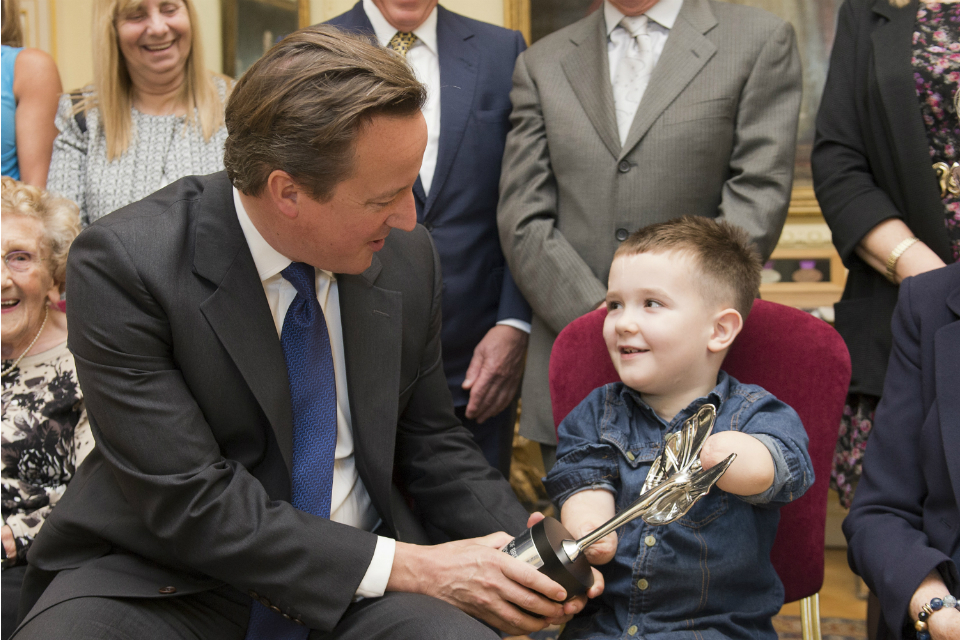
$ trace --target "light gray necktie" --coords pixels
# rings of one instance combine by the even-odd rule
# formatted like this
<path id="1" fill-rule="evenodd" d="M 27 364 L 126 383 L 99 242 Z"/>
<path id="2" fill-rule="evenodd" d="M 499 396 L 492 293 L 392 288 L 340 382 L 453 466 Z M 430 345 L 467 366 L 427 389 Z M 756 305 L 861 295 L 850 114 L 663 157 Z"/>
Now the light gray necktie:
<path id="1" fill-rule="evenodd" d="M 625 17 L 618 24 L 630 34 L 631 38 L 618 64 L 613 85 L 613 91 L 617 122 L 621 145 L 625 144 L 631 125 L 652 73 L 653 67 L 653 55 L 651 38 L 648 32 L 648 20 L 646 15 L 631 17 Z"/>

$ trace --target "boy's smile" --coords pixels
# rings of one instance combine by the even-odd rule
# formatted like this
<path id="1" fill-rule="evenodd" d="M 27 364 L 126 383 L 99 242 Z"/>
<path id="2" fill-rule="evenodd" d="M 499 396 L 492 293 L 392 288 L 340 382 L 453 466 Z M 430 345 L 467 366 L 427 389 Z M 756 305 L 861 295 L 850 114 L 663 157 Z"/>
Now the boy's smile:
<path id="1" fill-rule="evenodd" d="M 603 328 L 604 339 L 613 363 L 624 384 L 640 392 L 644 400 L 662 417 L 669 419 L 693 400 L 706 394 L 713 389 L 722 356 L 714 348 L 716 318 L 721 309 L 704 300 L 703 277 L 693 259 L 676 251 L 618 256 L 613 262 L 609 277 L 607 300 L 608 313 Z"/>

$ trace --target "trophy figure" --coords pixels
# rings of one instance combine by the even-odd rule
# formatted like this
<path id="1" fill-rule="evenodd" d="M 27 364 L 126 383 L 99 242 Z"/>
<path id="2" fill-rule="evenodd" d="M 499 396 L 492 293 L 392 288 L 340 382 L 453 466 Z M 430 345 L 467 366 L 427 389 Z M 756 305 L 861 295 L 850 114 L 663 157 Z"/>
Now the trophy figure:
<path id="1" fill-rule="evenodd" d="M 639 517 L 650 525 L 662 525 L 670 523 L 685 515 L 696 502 L 712 488 L 737 456 L 732 454 L 708 471 L 703 470 L 700 460 L 700 452 L 705 441 L 712 431 L 716 417 L 716 408 L 706 403 L 696 414 L 684 422 L 680 430 L 667 436 L 664 449 L 654 461 L 644 483 L 642 493 L 636 501 L 597 529 L 577 540 L 554 518 L 546 518 L 512 540 L 501 550 L 530 564 L 562 586 L 569 596 L 583 595 L 593 585 L 593 575 L 583 552 L 588 547 L 621 526 Z"/>

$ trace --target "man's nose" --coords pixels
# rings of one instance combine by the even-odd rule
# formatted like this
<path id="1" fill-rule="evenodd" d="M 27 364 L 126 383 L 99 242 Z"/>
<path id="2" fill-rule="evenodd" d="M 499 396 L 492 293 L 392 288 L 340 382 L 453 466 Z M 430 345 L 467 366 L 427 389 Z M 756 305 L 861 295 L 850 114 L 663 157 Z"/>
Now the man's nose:
<path id="1" fill-rule="evenodd" d="M 398 202 L 397 206 L 387 219 L 386 224 L 392 228 L 396 228 L 405 231 L 411 231 L 416 227 L 417 217 L 416 204 L 412 190 L 410 190 L 407 195 Z"/>

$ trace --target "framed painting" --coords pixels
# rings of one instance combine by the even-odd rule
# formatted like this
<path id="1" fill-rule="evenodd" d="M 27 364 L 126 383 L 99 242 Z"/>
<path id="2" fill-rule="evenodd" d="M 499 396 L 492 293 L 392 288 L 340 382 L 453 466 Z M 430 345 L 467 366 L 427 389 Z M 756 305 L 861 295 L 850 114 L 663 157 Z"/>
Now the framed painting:
<path id="1" fill-rule="evenodd" d="M 824 87 L 835 30 L 837 15 L 842 0 L 727 0 L 733 3 L 757 7 L 779 16 L 793 25 L 797 38 L 803 69 L 803 96 L 799 120 L 793 195 L 790 208 L 790 216 L 820 216 L 820 211 L 813 193 L 810 157 L 815 131 L 815 119 Z M 549 33 L 575 22 L 601 6 L 603 0 L 504 0 L 505 26 L 520 30 L 531 44 Z"/>
<path id="2" fill-rule="evenodd" d="M 290 33 L 310 23 L 309 0 L 221 0 L 223 38 L 223 74 L 236 78 L 241 75 L 274 44 Z"/>

